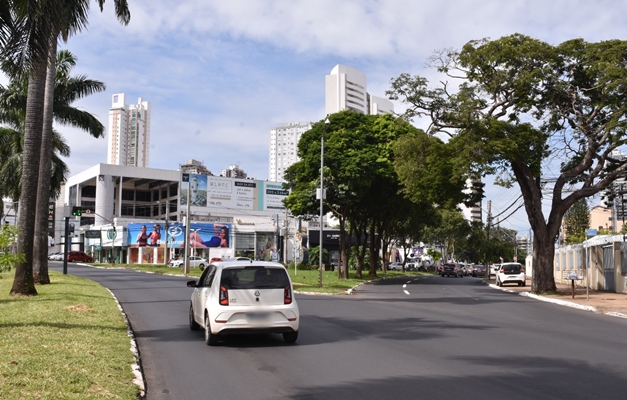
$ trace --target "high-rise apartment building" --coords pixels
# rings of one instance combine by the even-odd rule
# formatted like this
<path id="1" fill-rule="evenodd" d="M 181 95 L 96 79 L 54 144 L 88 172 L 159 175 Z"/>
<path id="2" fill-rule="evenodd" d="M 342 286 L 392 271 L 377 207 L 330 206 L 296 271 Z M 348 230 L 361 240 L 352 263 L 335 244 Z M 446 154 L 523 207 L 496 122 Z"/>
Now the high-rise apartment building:
<path id="1" fill-rule="evenodd" d="M 125 94 L 121 93 L 112 95 L 112 106 L 109 112 L 108 141 L 107 164 L 134 166 L 141 167 L 149 167 L 150 127 L 150 112 L 151 114 L 150 102 L 144 101 L 139 97 L 137 105 L 128 105 L 125 101 Z"/>
<path id="2" fill-rule="evenodd" d="M 295 123 L 281 124 L 270 130 L 269 167 L 269 180 L 273 182 L 283 182 L 285 169 L 299 160 L 297 153 L 297 146 L 302 134 L 311 128 L 311 122 L 293 122 Z"/>
<path id="3" fill-rule="evenodd" d="M 367 82 L 365 74 L 355 68 L 339 64 L 332 69 L 330 74 L 325 77 L 325 106 L 326 114 L 332 114 L 344 110 L 351 110 L 365 114 L 375 115 L 387 113 L 392 113 L 394 108 L 392 102 L 384 98 L 370 95 L 367 91 Z"/>
<path id="4" fill-rule="evenodd" d="M 249 177 L 248 176 L 247 173 L 238 166 L 233 164 L 234 165 L 230 165 L 228 169 L 223 169 L 221 172 L 220 176 L 224 177 L 233 178 L 245 179 Z"/>
<path id="5" fill-rule="evenodd" d="M 187 163 L 179 165 L 179 170 L 183 173 L 202 175 L 213 176 L 210 170 L 208 170 L 202 161 L 192 159 L 188 159 Z"/>

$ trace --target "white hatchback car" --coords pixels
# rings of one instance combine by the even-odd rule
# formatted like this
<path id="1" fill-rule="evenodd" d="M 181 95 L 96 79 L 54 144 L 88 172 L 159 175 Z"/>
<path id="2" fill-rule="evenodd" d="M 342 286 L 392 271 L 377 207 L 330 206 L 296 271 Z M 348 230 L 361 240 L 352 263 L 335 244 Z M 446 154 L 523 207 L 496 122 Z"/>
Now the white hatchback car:
<path id="1" fill-rule="evenodd" d="M 516 283 L 520 286 L 526 286 L 526 275 L 524 269 L 520 263 L 504 263 L 500 265 L 500 269 L 496 273 L 496 282 L 497 286 L 502 286 L 507 283 Z"/>
<path id="2" fill-rule="evenodd" d="M 206 259 L 199 257 L 195 256 L 191 256 L 190 258 L 189 256 L 189 266 L 192 267 L 205 267 L 208 263 Z M 184 266 L 184 259 L 181 259 L 177 260 L 172 260 L 168 265 L 168 266 L 173 267 L 180 267 Z"/>
<path id="3" fill-rule="evenodd" d="M 281 264 L 272 262 L 243 260 L 216 262 L 205 269 L 199 280 L 187 282 L 187 287 L 194 287 L 189 312 L 189 323 L 191 331 L 204 328 L 205 342 L 209 345 L 215 345 L 223 336 L 231 334 L 260 333 L 282 333 L 284 340 L 289 344 L 297 341 L 299 326 L 299 310 L 293 292 L 293 286 L 285 267 Z"/>

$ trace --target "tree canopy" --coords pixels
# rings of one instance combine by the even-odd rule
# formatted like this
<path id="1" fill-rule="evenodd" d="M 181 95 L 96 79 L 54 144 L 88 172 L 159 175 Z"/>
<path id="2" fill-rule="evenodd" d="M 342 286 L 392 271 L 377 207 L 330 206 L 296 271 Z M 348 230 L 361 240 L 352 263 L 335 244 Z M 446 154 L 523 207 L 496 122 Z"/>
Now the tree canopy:
<path id="1" fill-rule="evenodd" d="M 627 157 L 623 157 L 627 108 L 623 102 L 627 91 L 627 41 L 615 40 L 592 43 L 577 38 L 554 46 L 518 33 L 495 40 L 477 40 L 469 42 L 459 51 L 447 49 L 435 53 L 430 64 L 448 78 L 439 86 L 431 88 L 425 78 L 404 74 L 392 80 L 392 88 L 388 93 L 391 99 L 403 100 L 409 107 L 403 116 L 408 119 L 425 118 L 430 122 L 427 134 L 449 134 L 455 164 L 482 175 L 497 174 L 503 184 L 517 183 L 522 193 L 526 212 L 534 234 L 533 291 L 540 292 L 554 290 L 553 265 L 554 246 L 565 212 L 579 200 L 603 191 L 614 181 L 627 176 Z M 542 194 L 548 191 L 548 199 Z"/>

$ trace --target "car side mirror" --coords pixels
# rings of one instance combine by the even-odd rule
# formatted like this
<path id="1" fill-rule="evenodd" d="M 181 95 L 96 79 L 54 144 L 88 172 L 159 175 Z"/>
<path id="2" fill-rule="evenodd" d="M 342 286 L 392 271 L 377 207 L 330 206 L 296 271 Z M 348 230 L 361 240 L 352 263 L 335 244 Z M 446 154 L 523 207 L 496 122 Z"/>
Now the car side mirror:
<path id="1" fill-rule="evenodd" d="M 187 283 L 187 287 L 197 287 L 197 281 L 193 280 L 192 281 L 188 281 Z"/>

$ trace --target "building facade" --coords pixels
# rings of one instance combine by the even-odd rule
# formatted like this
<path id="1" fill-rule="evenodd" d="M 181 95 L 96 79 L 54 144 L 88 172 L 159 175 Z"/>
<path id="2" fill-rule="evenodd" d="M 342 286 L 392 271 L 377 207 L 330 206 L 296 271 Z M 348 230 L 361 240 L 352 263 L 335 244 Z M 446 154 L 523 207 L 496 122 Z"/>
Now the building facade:
<path id="1" fill-rule="evenodd" d="M 124 92 L 112 95 L 112 106 L 109 112 L 108 143 L 107 164 L 140 167 L 149 167 L 150 131 L 150 125 L 151 111 L 150 102 L 144 101 L 140 97 L 137 104 L 133 105 L 126 104 Z"/>
<path id="2" fill-rule="evenodd" d="M 325 108 L 326 114 L 331 114 L 346 110 L 350 110 L 364 114 L 377 115 L 393 112 L 393 106 L 392 102 L 384 98 L 370 95 L 367 91 L 367 82 L 366 75 L 362 72 L 352 67 L 344 65 L 338 64 L 332 70 L 330 74 L 325 77 Z"/>
<path id="3" fill-rule="evenodd" d="M 203 257 L 229 259 L 242 255 L 257 259 L 268 259 L 280 253 L 280 259 L 292 261 L 296 253 L 293 247 L 296 242 L 296 224 L 287 214 L 282 201 L 289 193 L 277 182 L 218 177 L 172 170 L 98 164 L 68 179 L 56 204 L 56 215 L 67 217 L 74 228 L 69 237 L 69 249 L 89 252 L 98 260 L 114 259 L 118 263 L 162 263 L 186 251 L 182 244 L 186 226 L 207 240 L 207 246 L 190 246 L 189 251 Z M 54 231 L 56 245 L 49 252 L 62 251 L 65 245 L 65 218 L 57 217 Z M 210 239 L 216 226 L 227 227 L 229 234 L 229 246 L 210 246 Z M 138 238 L 144 225 L 150 234 L 153 229 L 160 232 L 158 243 L 152 244 Z M 82 207 L 82 216 L 70 216 L 68 211 L 74 206 Z"/>
<path id="4" fill-rule="evenodd" d="M 299 160 L 297 153 L 298 150 L 297 145 L 303 133 L 311 129 L 311 122 L 292 122 L 294 123 L 281 124 L 270 130 L 269 163 L 269 180 L 275 182 L 284 182 L 284 175 L 285 169 Z"/>
<path id="5" fill-rule="evenodd" d="M 248 176 L 246 172 L 237 165 L 230 165 L 228 169 L 223 169 L 221 172 L 220 176 L 224 177 L 233 178 L 246 179 Z"/>

